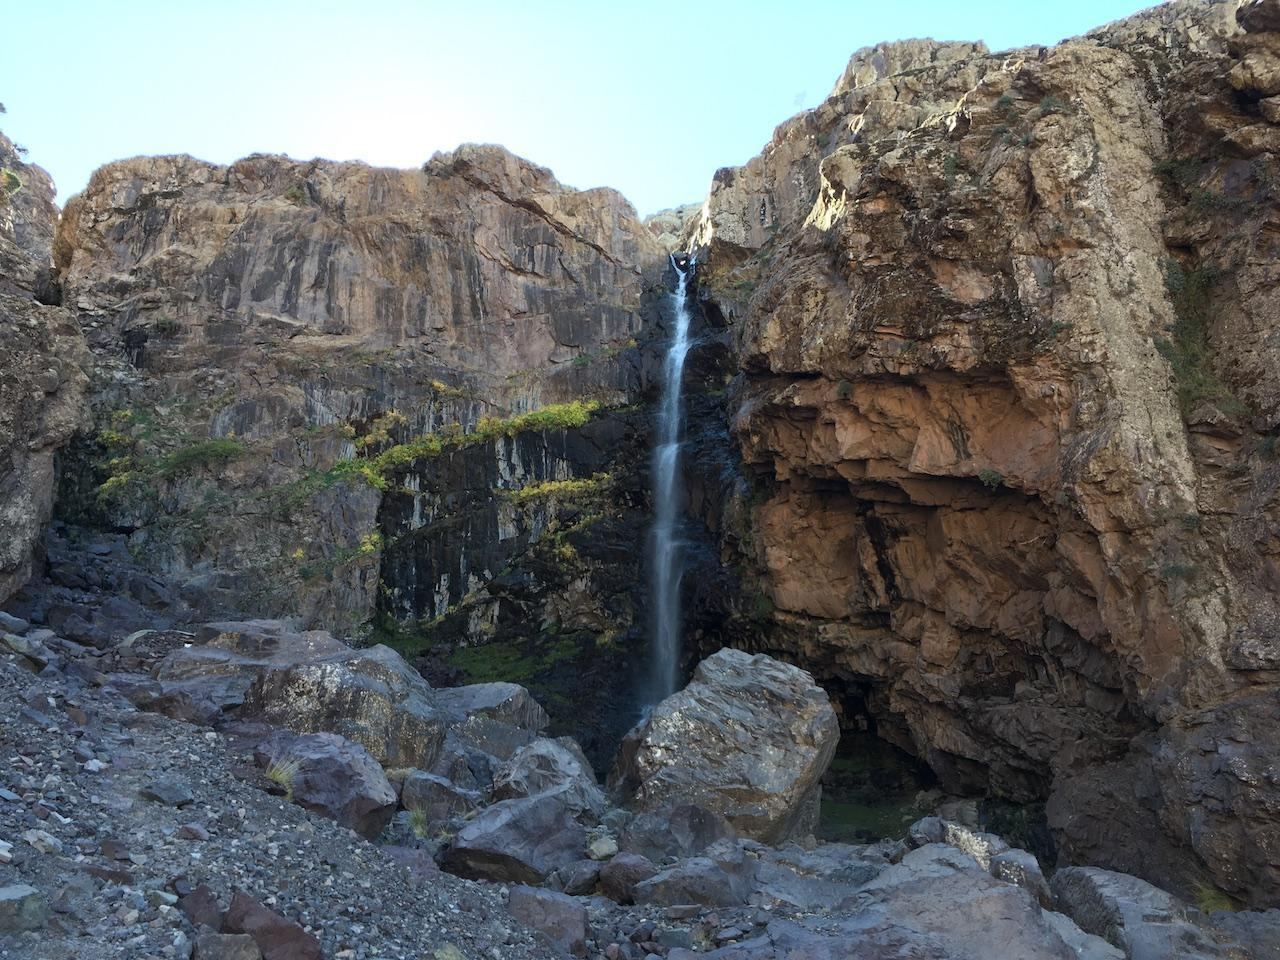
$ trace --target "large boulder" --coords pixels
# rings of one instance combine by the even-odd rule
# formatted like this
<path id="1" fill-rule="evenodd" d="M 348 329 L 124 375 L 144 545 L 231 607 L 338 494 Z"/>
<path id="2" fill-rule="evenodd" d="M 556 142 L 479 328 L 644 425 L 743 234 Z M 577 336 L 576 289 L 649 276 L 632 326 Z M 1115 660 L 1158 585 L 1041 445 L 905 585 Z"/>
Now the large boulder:
<path id="1" fill-rule="evenodd" d="M 717 840 L 735 838 L 737 834 L 732 825 L 718 812 L 693 804 L 678 804 L 644 812 L 635 816 L 625 828 L 619 843 L 620 849 L 642 855 L 655 862 L 665 859 L 696 856 Z"/>
<path id="2" fill-rule="evenodd" d="M 747 856 L 740 842 L 720 841 L 708 848 L 703 856 L 691 858 L 634 884 L 630 890 L 635 902 L 664 905 L 697 904 L 714 907 L 725 907 L 745 904 L 752 891 L 756 874 L 756 862 Z"/>
<path id="3" fill-rule="evenodd" d="M 442 860 L 443 869 L 465 878 L 539 884 L 556 869 L 567 866 L 585 858 L 586 831 L 574 818 L 566 787 L 532 796 L 503 800 L 483 810 L 457 834 Z"/>
<path id="4" fill-rule="evenodd" d="M 804 670 L 768 657 L 725 648 L 700 663 L 689 686 L 658 704 L 648 718 L 627 735 L 609 779 L 610 786 L 637 809 L 652 810 L 674 802 L 694 803 L 722 813 L 742 835 L 773 843 L 814 831 L 821 779 L 831 760 L 839 737 L 838 723 L 827 695 Z"/>
<path id="5" fill-rule="evenodd" d="M 155 670 L 163 692 L 153 703 L 160 711 L 189 720 L 211 722 L 224 715 L 263 720 L 299 733 L 334 732 L 362 745 L 384 766 L 430 769 L 444 754 L 447 733 L 459 749 L 505 759 L 535 737 L 535 733 L 516 724 L 545 725 L 547 715 L 524 689 L 514 684 L 487 684 L 436 691 L 396 651 L 382 645 L 356 650 L 324 631 L 297 631 L 281 620 L 211 623 L 200 630 L 197 643 L 171 652 Z"/>
<path id="6" fill-rule="evenodd" d="M 404 780 L 401 792 L 401 801 L 405 809 L 421 813 L 429 824 L 436 825 L 471 814 L 483 806 L 484 797 L 481 793 L 461 787 L 446 778 L 428 772 L 413 770 Z"/>
<path id="7" fill-rule="evenodd" d="M 597 783 L 593 770 L 575 742 L 568 738 L 551 739 L 539 738 L 519 750 L 495 772 L 492 791 L 494 798 L 499 800 L 530 796 L 553 789 L 564 788 L 563 796 L 579 820 L 597 822 L 606 810 L 607 802 Z"/>
<path id="8" fill-rule="evenodd" d="M 368 839 L 378 836 L 394 814 L 396 807 L 396 793 L 381 767 L 365 748 L 336 734 L 318 733 L 298 736 L 287 731 L 279 731 L 259 744 L 255 751 L 256 760 L 282 781 L 292 800 L 305 808 L 336 820 Z"/>

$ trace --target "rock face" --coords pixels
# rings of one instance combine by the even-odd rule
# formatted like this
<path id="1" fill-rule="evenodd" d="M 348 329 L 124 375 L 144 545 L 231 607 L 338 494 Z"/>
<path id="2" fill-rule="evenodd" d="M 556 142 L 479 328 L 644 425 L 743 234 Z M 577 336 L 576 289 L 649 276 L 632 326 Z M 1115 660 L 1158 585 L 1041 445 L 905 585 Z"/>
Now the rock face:
<path id="1" fill-rule="evenodd" d="M 49 305 L 58 301 L 50 285 L 52 237 L 57 218 L 53 184 L 42 168 L 24 163 L 13 143 L 0 133 L 0 603 L 9 598 L 32 574 L 32 557 L 52 512 L 55 481 L 54 454 L 88 418 L 84 400 L 87 381 L 82 369 L 87 357 L 82 334 L 71 312 Z"/>
<path id="2" fill-rule="evenodd" d="M 1204 882 L 1255 904 L 1274 903 L 1280 880 L 1272 854 L 1280 829 L 1269 718 L 1280 694 L 1277 430 L 1280 426 L 1274 243 L 1280 128 L 1275 127 L 1272 4 L 1247 4 L 1236 24 L 1236 3 L 1173 2 L 1058 46 L 991 55 L 980 45 L 910 41 L 857 52 L 826 103 L 780 126 L 760 158 L 717 175 L 705 208 L 686 236 L 697 248 L 705 324 L 733 341 L 726 415 L 745 470 L 703 508 L 726 556 L 744 565 L 747 587 L 703 640 L 703 651 L 729 641 L 800 662 L 839 695 L 842 713 L 928 761 L 947 789 L 1049 803 L 1051 822 L 1066 858 L 1109 865 L 1189 890 Z"/>
<path id="3" fill-rule="evenodd" d="M 368 621 L 374 611 L 382 550 L 402 530 L 380 530 L 382 491 L 399 486 L 342 465 L 397 444 L 470 432 L 486 416 L 498 419 L 566 401 L 625 402 L 635 387 L 634 346 L 647 267 L 662 260 L 662 249 L 620 195 L 606 189 L 580 192 L 561 187 L 548 172 L 495 147 L 465 146 L 409 171 L 257 155 L 224 168 L 185 157 L 141 158 L 105 166 L 66 208 L 54 249 L 66 303 L 83 319 L 92 353 L 96 438 L 78 449 L 80 478 L 63 490 L 67 513 L 132 531 L 155 571 L 184 586 L 206 616 L 227 611 L 300 615 L 308 624 L 346 630 Z M 466 574 L 443 568 L 431 572 L 448 605 L 472 589 Z M 502 462 L 505 438 L 488 443 L 490 459 Z M 506 485 L 518 486 L 523 472 L 516 466 Z"/>
<path id="4" fill-rule="evenodd" d="M 835 714 L 827 697 L 806 672 L 766 656 L 725 649 L 701 662 L 687 688 L 667 698 L 625 739 L 609 785 L 642 811 L 677 802 L 697 804 L 722 814 L 743 835 L 771 842 L 812 833 L 816 823 L 820 779 L 831 761 L 839 736 Z"/>

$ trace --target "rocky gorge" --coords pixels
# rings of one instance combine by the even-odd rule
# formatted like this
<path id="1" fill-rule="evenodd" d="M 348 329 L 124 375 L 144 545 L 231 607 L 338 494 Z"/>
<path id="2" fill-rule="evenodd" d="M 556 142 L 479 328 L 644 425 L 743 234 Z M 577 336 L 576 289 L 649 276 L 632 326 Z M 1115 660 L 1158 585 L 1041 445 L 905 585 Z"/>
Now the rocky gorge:
<path id="1" fill-rule="evenodd" d="M 974 42 L 900 41 L 856 52 L 824 103 L 782 124 L 755 160 L 718 172 L 706 199 L 643 219 L 613 190 L 576 191 L 500 147 L 465 145 L 409 171 L 257 154 L 225 167 L 181 156 L 109 163 L 59 212 L 49 177 L 0 136 L 0 738 L 0 956 L 31 957 L 709 957 L 715 958 L 1280 957 L 1280 321 L 1277 317 L 1280 7 L 1274 0 L 1177 0 L 1055 46 L 993 52 Z M 680 463 L 680 690 L 648 703 L 650 456 L 678 280 L 690 307 Z M 919 773 L 908 811 L 835 839 L 826 823 L 842 760 L 881 749 Z"/>

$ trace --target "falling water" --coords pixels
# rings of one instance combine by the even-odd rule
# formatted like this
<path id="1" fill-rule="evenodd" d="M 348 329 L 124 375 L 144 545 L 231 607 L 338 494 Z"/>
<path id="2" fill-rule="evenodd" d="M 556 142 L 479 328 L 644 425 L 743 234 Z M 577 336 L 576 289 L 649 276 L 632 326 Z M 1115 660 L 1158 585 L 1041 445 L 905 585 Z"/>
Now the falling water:
<path id="1" fill-rule="evenodd" d="M 679 466 L 682 374 L 689 345 L 688 335 L 690 322 L 686 287 L 695 264 L 689 259 L 683 268 L 673 255 L 670 262 L 678 277 L 676 289 L 671 295 L 674 309 L 675 331 L 664 362 L 661 403 L 658 411 L 657 434 L 652 459 L 654 518 L 651 535 L 650 566 L 654 700 L 661 699 L 675 691 L 678 681 L 681 639 L 680 583 L 683 571 L 682 545 L 677 536 L 677 518 L 681 498 Z"/>

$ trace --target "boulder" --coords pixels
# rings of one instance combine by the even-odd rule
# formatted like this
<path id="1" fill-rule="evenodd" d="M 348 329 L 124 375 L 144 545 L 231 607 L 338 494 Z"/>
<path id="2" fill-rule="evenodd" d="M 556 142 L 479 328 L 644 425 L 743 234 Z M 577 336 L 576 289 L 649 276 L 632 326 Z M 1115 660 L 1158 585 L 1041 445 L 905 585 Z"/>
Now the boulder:
<path id="1" fill-rule="evenodd" d="M 619 844 L 622 850 L 641 854 L 656 862 L 669 858 L 681 858 L 697 855 L 718 840 L 735 838 L 737 833 L 729 822 L 718 812 L 693 804 L 678 804 L 639 814 L 630 820 L 623 831 Z"/>
<path id="2" fill-rule="evenodd" d="M 296 923 L 281 916 L 240 891 L 236 891 L 226 914 L 225 925 L 226 932 L 247 934 L 253 939 L 265 960 L 324 960 L 321 944 Z"/>
<path id="3" fill-rule="evenodd" d="M 1251 33 L 1280 31 L 1280 0 L 1245 0 L 1237 9 L 1235 14 L 1237 22 L 1246 31 Z"/>
<path id="4" fill-rule="evenodd" d="M 632 853 L 621 853 L 600 867 L 599 876 L 601 892 L 610 899 L 621 904 L 635 903 L 636 885 L 653 877 L 659 872 L 649 859 L 641 855 Z"/>
<path id="5" fill-rule="evenodd" d="M 421 811 L 429 823 L 438 824 L 473 813 L 484 804 L 485 797 L 478 792 L 465 789 L 440 776 L 415 769 L 405 778 L 401 792 L 401 802 L 405 809 L 412 811 Z"/>
<path id="6" fill-rule="evenodd" d="M 1122 950 L 1130 960 L 1208 960 L 1229 957 L 1199 926 L 1190 921 L 1185 905 L 1174 896 L 1136 877 L 1103 869 L 1088 867 L 1066 867 L 1055 872 L 1050 883 L 1056 907 L 1084 931 L 1102 938 Z"/>
<path id="7" fill-rule="evenodd" d="M 599 881 L 602 865 L 598 862 L 588 859 L 557 869 L 550 879 L 552 886 L 567 894 L 575 896 L 584 896 L 592 894 L 596 889 Z"/>
<path id="8" fill-rule="evenodd" d="M 510 890 L 507 908 L 512 917 L 546 937 L 556 947 L 575 956 L 586 956 L 587 912 L 582 903 L 571 896 L 552 891 L 525 886 L 515 886 Z"/>
<path id="9" fill-rule="evenodd" d="M 51 915 L 49 906 L 37 888 L 24 884 L 9 884 L 0 887 L 0 932 L 11 934 L 40 929 L 47 923 Z"/>
<path id="10" fill-rule="evenodd" d="M 607 801 L 599 787 L 592 769 L 575 742 L 568 738 L 550 739 L 540 738 L 518 749 L 495 773 L 492 791 L 494 798 L 499 800 L 530 796 L 550 790 L 563 788 L 563 796 L 579 820 L 592 823 L 597 822 L 607 808 Z"/>
<path id="11" fill-rule="evenodd" d="M 675 802 L 695 803 L 721 813 L 742 835 L 773 843 L 814 832 L 821 778 L 832 758 L 839 736 L 838 723 L 827 695 L 806 671 L 766 656 L 725 649 L 700 663 L 688 687 L 664 700 L 625 739 L 610 778 L 610 786 L 635 807 L 647 811 Z"/>
<path id="12" fill-rule="evenodd" d="M 745 904 L 751 892 L 755 875 L 755 862 L 746 855 L 739 841 L 720 841 L 708 848 L 703 856 L 691 858 L 635 884 L 633 890 L 634 902 L 663 905 L 698 904 L 713 907 L 725 907 Z"/>
<path id="13" fill-rule="evenodd" d="M 429 772 L 453 783 L 461 788 L 477 791 L 487 795 L 492 788 L 494 772 L 500 762 L 496 757 L 458 738 L 457 729 L 453 728 L 447 733 L 443 748 Z"/>
<path id="14" fill-rule="evenodd" d="M 543 731 L 550 722 L 547 713 L 527 689 L 514 683 L 492 682 L 449 688 L 436 688 L 435 693 L 440 706 L 460 719 L 472 716 L 484 716 L 507 725 L 536 733 Z"/>
<path id="15" fill-rule="evenodd" d="M 450 717 L 436 705 L 431 687 L 397 652 L 381 645 L 355 651 L 323 631 L 295 632 L 279 620 L 210 624 L 199 633 L 204 642 L 172 652 L 157 668 L 157 677 L 171 700 L 236 712 L 241 717 L 261 719 L 299 733 L 333 732 L 361 745 L 382 765 L 428 768 L 439 754 Z"/>
<path id="16" fill-rule="evenodd" d="M 288 781 L 284 784 L 292 800 L 307 809 L 335 820 L 370 840 L 378 836 L 394 814 L 396 807 L 396 794 L 382 768 L 364 747 L 336 734 L 320 733 L 300 735 L 279 731 L 259 744 L 255 752 L 256 760 L 266 768 L 284 771 Z"/>
<path id="17" fill-rule="evenodd" d="M 458 833 L 441 860 L 444 869 L 459 876 L 503 882 L 540 883 L 553 871 L 584 859 L 586 831 L 575 819 L 565 788 L 532 796 L 503 800 L 483 810 Z"/>

